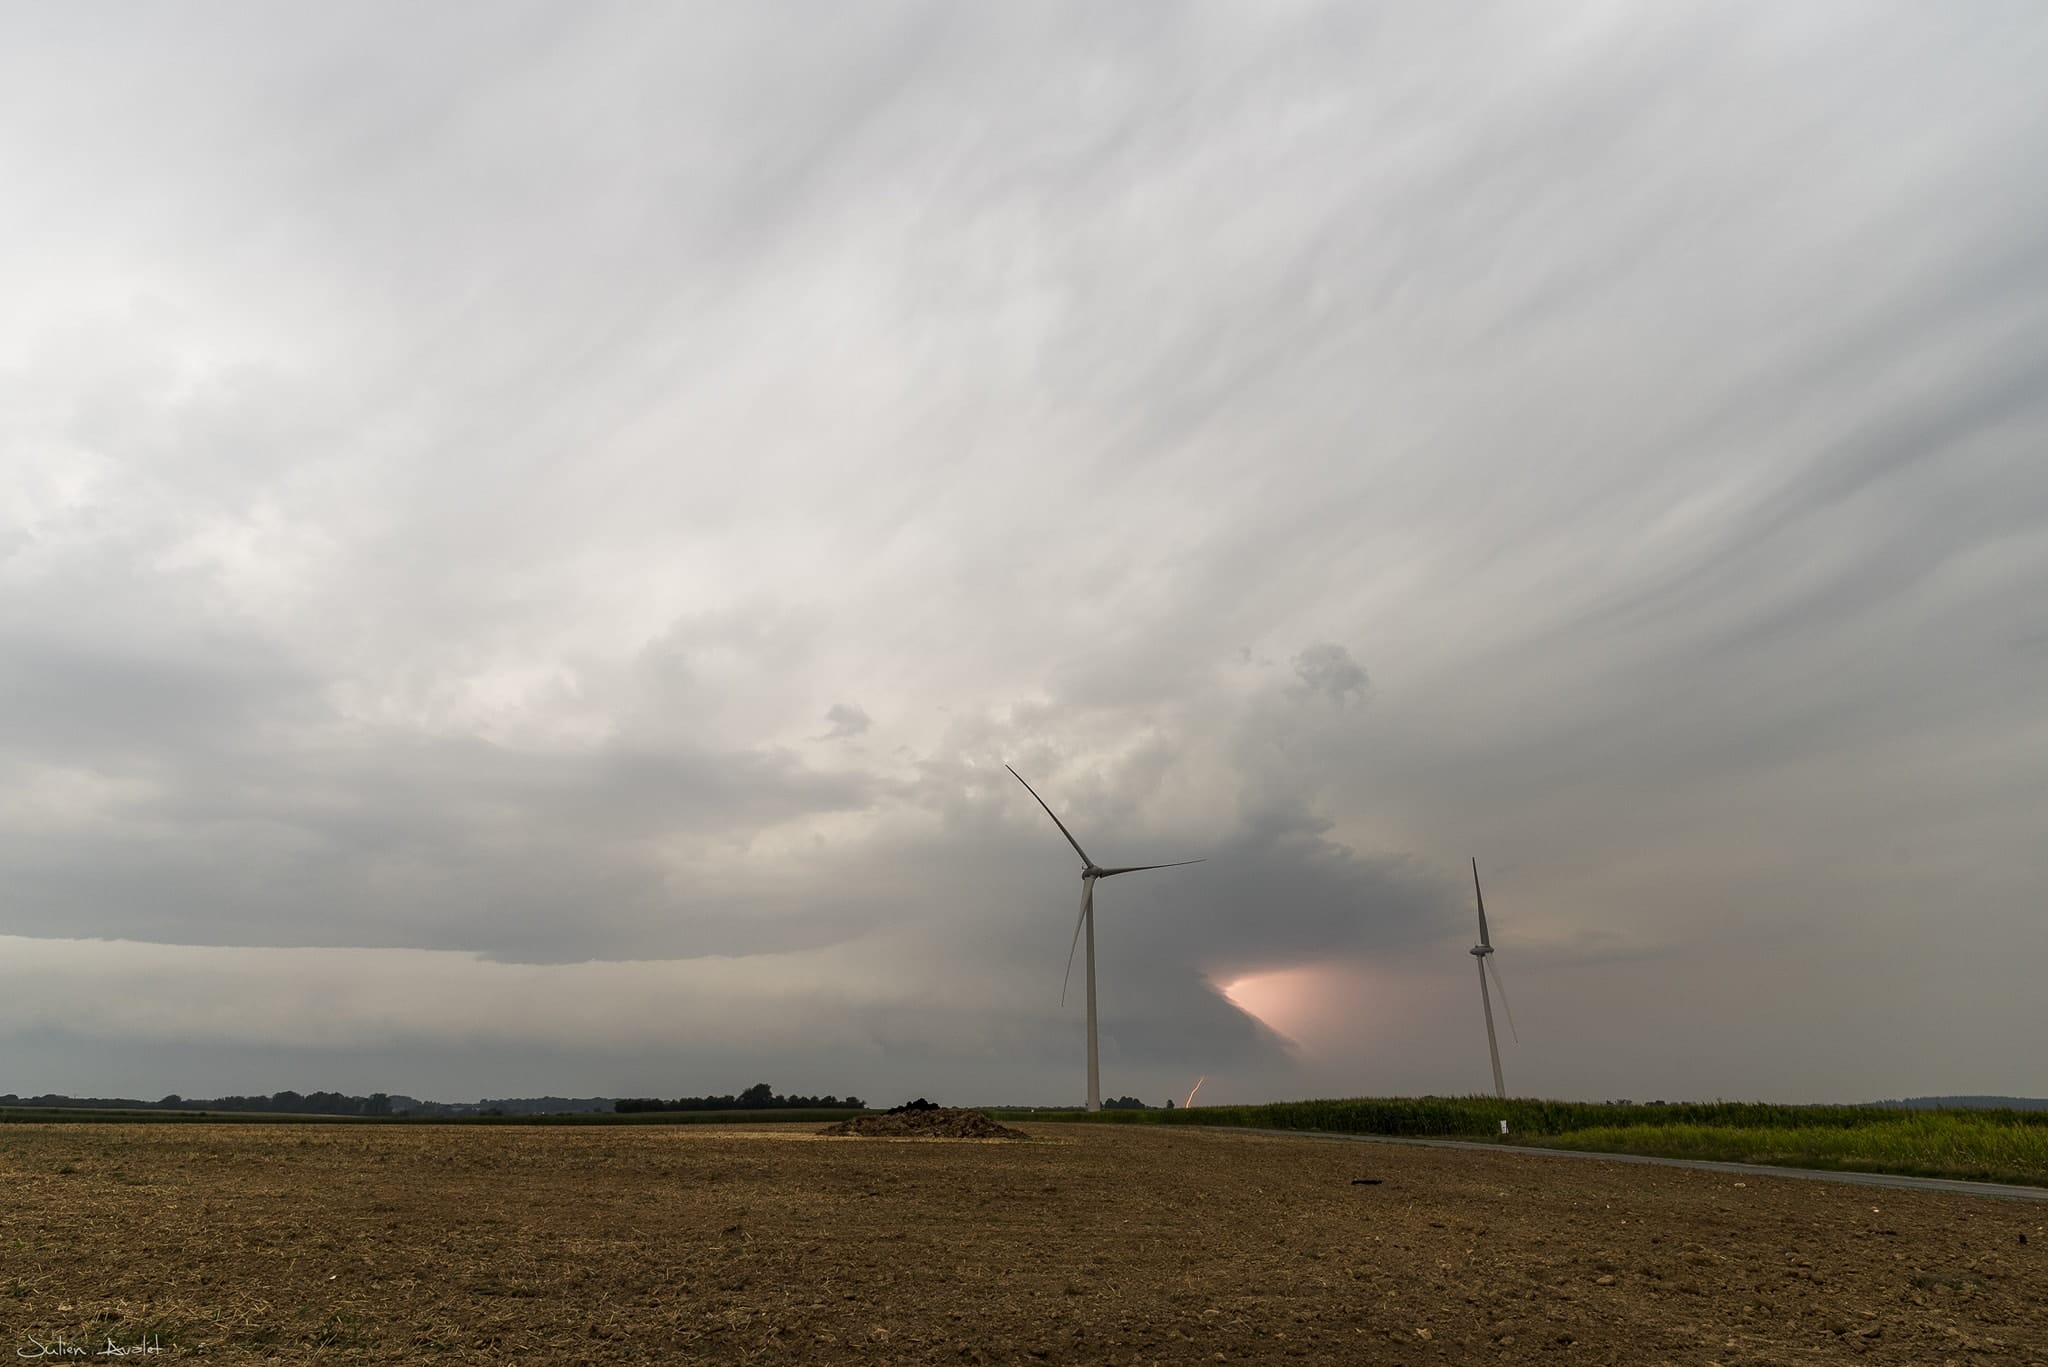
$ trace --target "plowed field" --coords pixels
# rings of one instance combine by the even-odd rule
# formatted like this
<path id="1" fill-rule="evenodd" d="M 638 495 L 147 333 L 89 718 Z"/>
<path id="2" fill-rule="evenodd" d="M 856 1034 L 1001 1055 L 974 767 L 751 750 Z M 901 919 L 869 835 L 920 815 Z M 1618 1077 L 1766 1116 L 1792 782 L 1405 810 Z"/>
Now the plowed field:
<path id="1" fill-rule="evenodd" d="M 76 1125 L 0 1129 L 0 1349 L 51 1360 L 141 1345 L 163 1349 L 149 1360 L 455 1362 L 519 1356 L 538 1362 L 1238 1362 L 1292 1359 L 1338 1363 L 2048 1363 L 2048 1239 L 2038 1205 L 1615 1164 L 1135 1127 L 1025 1125 L 1033 1143 L 827 1139 L 803 1125 L 756 1134 L 720 1129 Z"/>

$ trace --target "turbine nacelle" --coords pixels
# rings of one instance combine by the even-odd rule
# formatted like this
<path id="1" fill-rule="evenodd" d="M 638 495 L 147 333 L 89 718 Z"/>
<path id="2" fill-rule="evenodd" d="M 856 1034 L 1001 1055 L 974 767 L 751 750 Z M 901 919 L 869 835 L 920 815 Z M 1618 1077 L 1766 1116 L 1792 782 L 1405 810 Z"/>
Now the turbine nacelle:
<path id="1" fill-rule="evenodd" d="M 1489 945 L 1475 945 L 1469 951 L 1472 955 L 1483 958 L 1494 953 L 1494 948 Z"/>

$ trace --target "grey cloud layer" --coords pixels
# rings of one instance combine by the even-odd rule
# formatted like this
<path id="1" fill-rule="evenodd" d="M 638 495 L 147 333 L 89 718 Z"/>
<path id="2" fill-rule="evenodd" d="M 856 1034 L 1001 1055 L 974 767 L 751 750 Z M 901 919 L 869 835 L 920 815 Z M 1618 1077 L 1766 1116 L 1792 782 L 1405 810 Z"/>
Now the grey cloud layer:
<path id="1" fill-rule="evenodd" d="M 1870 975 L 1820 951 L 1847 934 L 1971 979 L 1946 937 L 2048 953 L 2024 907 L 2039 902 L 2048 582 L 2048 302 L 2039 71 L 2048 27 L 2029 7 L 1277 8 L 782 11 L 472 6 L 307 13 L 222 5 L 186 17 L 38 11 L 0 60 L 0 171 L 34 213 L 0 225 L 0 450 L 0 854 L 10 934 L 171 944 L 462 949 L 503 964 L 831 956 L 887 986 L 836 1016 L 760 982 L 757 1010 L 941 1069 L 964 1016 L 916 1010 L 936 980 L 998 1000 L 982 1066 L 1030 1093 L 1072 1033 L 1053 1001 L 1076 889 L 1056 833 L 1000 769 L 1007 759 L 1121 858 L 1210 858 L 1104 892 L 1106 1004 L 1120 1068 L 1179 1090 L 1204 1060 L 1335 1086 L 1479 1084 L 1458 1046 L 1293 1062 L 1214 991 L 1218 979 L 1308 963 L 1406 965 L 1412 1011 L 1435 1012 L 1432 949 L 1456 958 L 1467 854 L 1498 870 L 1502 952 L 1533 1040 L 1532 1085 L 1675 1095 L 1743 1075 L 1697 1055 L 1664 1080 L 1596 1028 L 1651 973 L 1681 1032 L 1710 1024 L 1708 981 L 1760 938 L 1811 969 L 1804 1055 L 1749 1052 L 1757 1089 L 1812 1090 L 1859 1049 L 1842 1019 Z M 1918 1005 L 1930 1017 L 1991 1010 L 1962 986 Z"/>

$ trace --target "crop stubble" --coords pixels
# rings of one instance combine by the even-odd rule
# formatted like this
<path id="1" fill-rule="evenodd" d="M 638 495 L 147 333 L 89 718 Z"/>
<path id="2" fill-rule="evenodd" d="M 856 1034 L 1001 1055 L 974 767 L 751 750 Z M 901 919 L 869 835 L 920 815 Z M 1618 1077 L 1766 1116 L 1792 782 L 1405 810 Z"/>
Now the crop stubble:
<path id="1" fill-rule="evenodd" d="M 452 1361 L 518 1356 L 541 1362 L 718 1361 L 1160 1362 L 1301 1360 L 1368 1363 L 2048 1363 L 2048 1239 L 2034 1205 L 1638 1166 L 1147 1128 L 1027 1125 L 1035 1143 L 903 1142 L 689 1129 L 62 1125 L 9 1127 L 0 1137 L 0 1348 L 158 1337 L 166 1359 Z"/>

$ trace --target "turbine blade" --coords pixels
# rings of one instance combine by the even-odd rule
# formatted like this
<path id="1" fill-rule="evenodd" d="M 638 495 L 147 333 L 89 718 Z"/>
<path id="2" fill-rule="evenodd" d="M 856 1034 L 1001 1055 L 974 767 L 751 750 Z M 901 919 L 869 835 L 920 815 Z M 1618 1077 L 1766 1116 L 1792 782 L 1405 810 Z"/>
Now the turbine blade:
<path id="1" fill-rule="evenodd" d="M 1515 1042 L 1519 1044 L 1519 1038 L 1503 981 L 1491 956 L 1485 956 L 1485 966 L 1492 973 L 1495 987 L 1502 999 L 1503 1011 L 1507 1018 Z"/>
<path id="2" fill-rule="evenodd" d="M 1093 880 L 1085 880 L 1083 896 L 1079 913 L 1062 984 L 1061 1005 L 1063 1006 L 1071 974 L 1071 969 L 1083 927 L 1092 904 Z"/>
<path id="3" fill-rule="evenodd" d="M 1480 889 L 1475 857 L 1472 861 L 1472 865 L 1477 905 L 1481 946 L 1490 946 L 1483 901 L 1483 894 Z"/>
<path id="4" fill-rule="evenodd" d="M 1006 764 L 1006 769 L 1024 785 L 1038 803 L 1054 821 L 1056 825 L 1080 857 L 1085 867 L 1093 867 L 1094 863 L 1048 805 L 1015 770 Z"/>
<path id="5" fill-rule="evenodd" d="M 1496 1087 L 1496 1095 L 1505 1100 L 1505 1086 L 1500 1064 L 1487 983 L 1484 957 L 1480 955 L 1480 961 L 1477 966 L 1482 995 L 1482 1004 L 1486 1025 L 1490 1060 Z"/>
<path id="6" fill-rule="evenodd" d="M 1131 872 L 1183 866 L 1205 862 L 1205 858 L 1193 860 L 1143 866 L 1130 866 L 1102 869 L 1098 873 L 1098 877 L 1107 877 Z"/>

